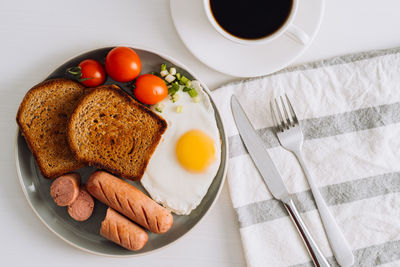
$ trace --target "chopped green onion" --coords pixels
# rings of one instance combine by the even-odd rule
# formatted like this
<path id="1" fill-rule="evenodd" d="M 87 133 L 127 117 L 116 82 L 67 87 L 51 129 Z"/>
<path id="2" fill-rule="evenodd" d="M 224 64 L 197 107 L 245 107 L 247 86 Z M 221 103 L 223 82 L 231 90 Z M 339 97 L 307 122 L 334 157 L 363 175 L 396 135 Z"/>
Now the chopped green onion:
<path id="1" fill-rule="evenodd" d="M 173 95 L 177 92 L 172 86 L 169 88 L 168 89 L 168 94 L 172 96 Z"/>
<path id="2" fill-rule="evenodd" d="M 189 94 L 191 98 L 196 97 L 198 94 L 198 92 L 194 89 L 193 88 L 189 90 L 188 93 Z"/>
<path id="3" fill-rule="evenodd" d="M 183 75 L 182 75 L 180 80 L 181 84 L 185 84 L 186 85 L 190 80 L 186 77 Z"/>
<path id="4" fill-rule="evenodd" d="M 196 89 L 197 90 L 201 90 L 202 87 L 199 81 L 195 80 L 192 81 L 192 86 L 191 87 Z"/>
<path id="5" fill-rule="evenodd" d="M 161 103 L 159 103 L 155 105 L 155 110 L 160 113 L 162 113 L 162 111 L 164 107 L 165 106 Z"/>
<path id="6" fill-rule="evenodd" d="M 171 96 L 171 99 L 173 103 L 174 103 L 180 99 L 180 94 L 179 93 L 175 93 L 175 94 Z"/>
<path id="7" fill-rule="evenodd" d="M 192 87 L 192 82 L 190 80 L 186 82 L 185 85 L 188 87 Z"/>
<path id="8" fill-rule="evenodd" d="M 161 67 L 161 71 L 167 70 L 167 65 L 166 64 L 162 64 Z"/>
<path id="9" fill-rule="evenodd" d="M 175 76 L 174 76 L 170 74 L 168 74 L 165 78 L 166 81 L 170 83 L 174 81 L 176 79 Z"/>
<path id="10" fill-rule="evenodd" d="M 161 77 L 164 77 L 170 74 L 169 73 L 167 70 L 162 70 L 160 73 Z"/>
<path id="11" fill-rule="evenodd" d="M 176 93 L 177 93 L 180 87 L 178 83 L 176 82 L 172 83 L 171 85 L 168 89 L 168 94 L 172 96 Z"/>
<path id="12" fill-rule="evenodd" d="M 178 83 L 179 82 L 176 82 L 172 83 L 172 85 L 176 91 L 178 91 L 180 87 Z"/>
<path id="13" fill-rule="evenodd" d="M 181 74 L 180 73 L 176 73 L 176 77 L 179 82 L 181 79 Z"/>
<path id="14" fill-rule="evenodd" d="M 176 107 L 176 112 L 178 113 L 182 113 L 183 111 L 183 106 L 181 105 Z"/>
<path id="15" fill-rule="evenodd" d="M 172 75 L 176 75 L 176 71 L 177 73 L 176 68 L 171 67 L 169 71 L 170 74 Z"/>
<path id="16" fill-rule="evenodd" d="M 183 92 L 187 92 L 191 90 L 191 88 L 185 87 L 183 88 Z"/>

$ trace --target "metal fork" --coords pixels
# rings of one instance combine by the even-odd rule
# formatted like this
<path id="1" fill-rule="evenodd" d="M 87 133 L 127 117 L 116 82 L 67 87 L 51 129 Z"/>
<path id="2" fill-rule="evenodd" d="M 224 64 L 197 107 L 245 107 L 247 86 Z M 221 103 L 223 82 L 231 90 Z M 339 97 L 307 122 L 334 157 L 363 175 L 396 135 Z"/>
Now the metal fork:
<path id="1" fill-rule="evenodd" d="M 281 146 L 293 153 L 298 160 L 302 168 L 307 179 L 316 203 L 327 236 L 337 262 L 342 266 L 351 266 L 354 262 L 354 256 L 344 236 L 331 213 L 318 188 L 313 178 L 307 170 L 302 151 L 302 146 L 304 138 L 298 119 L 294 111 L 293 107 L 286 94 L 285 95 L 287 104 L 285 106 L 285 102 L 282 96 L 280 96 L 281 105 L 279 105 L 277 99 L 269 103 L 276 128 L 276 133 Z"/>

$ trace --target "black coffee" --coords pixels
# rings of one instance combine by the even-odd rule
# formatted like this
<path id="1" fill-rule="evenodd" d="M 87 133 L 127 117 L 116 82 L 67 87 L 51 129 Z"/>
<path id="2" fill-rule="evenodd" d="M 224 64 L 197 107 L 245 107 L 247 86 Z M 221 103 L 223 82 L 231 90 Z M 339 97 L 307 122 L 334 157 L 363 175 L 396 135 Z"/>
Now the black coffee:
<path id="1" fill-rule="evenodd" d="M 245 39 L 259 39 L 270 35 L 279 30 L 288 18 L 292 8 L 292 0 L 210 0 L 211 10 L 215 19 L 224 30 L 233 36 Z"/>

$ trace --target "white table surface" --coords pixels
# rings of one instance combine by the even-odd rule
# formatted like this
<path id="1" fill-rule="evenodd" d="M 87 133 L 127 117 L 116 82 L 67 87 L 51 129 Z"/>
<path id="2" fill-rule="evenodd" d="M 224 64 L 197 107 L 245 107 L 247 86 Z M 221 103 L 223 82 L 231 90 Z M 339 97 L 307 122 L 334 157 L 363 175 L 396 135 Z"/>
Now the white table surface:
<path id="1" fill-rule="evenodd" d="M 26 201 L 16 177 L 13 146 L 16 129 L 15 116 L 18 106 L 26 91 L 67 59 L 84 51 L 100 47 L 118 44 L 135 44 L 155 48 L 176 58 L 194 70 L 203 81 L 212 89 L 236 79 L 214 71 L 201 63 L 186 49 L 176 33 L 169 12 L 169 0 L 116 0 L 112 1 L 100 0 L 71 0 L 67 1 L 35 0 L 6 1 L 0 0 L 0 133 L 0 165 L 2 172 L 0 180 L 0 221 L 1 237 L 0 248 L 0 266 L 84 266 L 175 266 L 245 266 L 237 223 L 226 184 L 215 206 L 193 231 L 176 243 L 158 252 L 145 256 L 133 258 L 107 258 L 83 252 L 67 244 L 49 231 L 34 214 Z M 319 34 L 307 52 L 294 63 L 300 63 L 348 53 L 400 46 L 400 0 L 326 0 L 326 10 Z"/>

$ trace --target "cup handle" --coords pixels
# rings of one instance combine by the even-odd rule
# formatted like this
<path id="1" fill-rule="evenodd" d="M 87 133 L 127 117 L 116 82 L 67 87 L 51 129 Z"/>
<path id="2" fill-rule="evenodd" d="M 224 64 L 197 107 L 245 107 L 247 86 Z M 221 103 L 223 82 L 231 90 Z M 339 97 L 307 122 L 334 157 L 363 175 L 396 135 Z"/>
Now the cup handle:
<path id="1" fill-rule="evenodd" d="M 310 39 L 309 35 L 304 32 L 303 30 L 292 24 L 292 26 L 291 24 L 285 33 L 288 36 L 295 41 L 296 41 L 304 45 L 308 44 L 308 43 Z"/>

